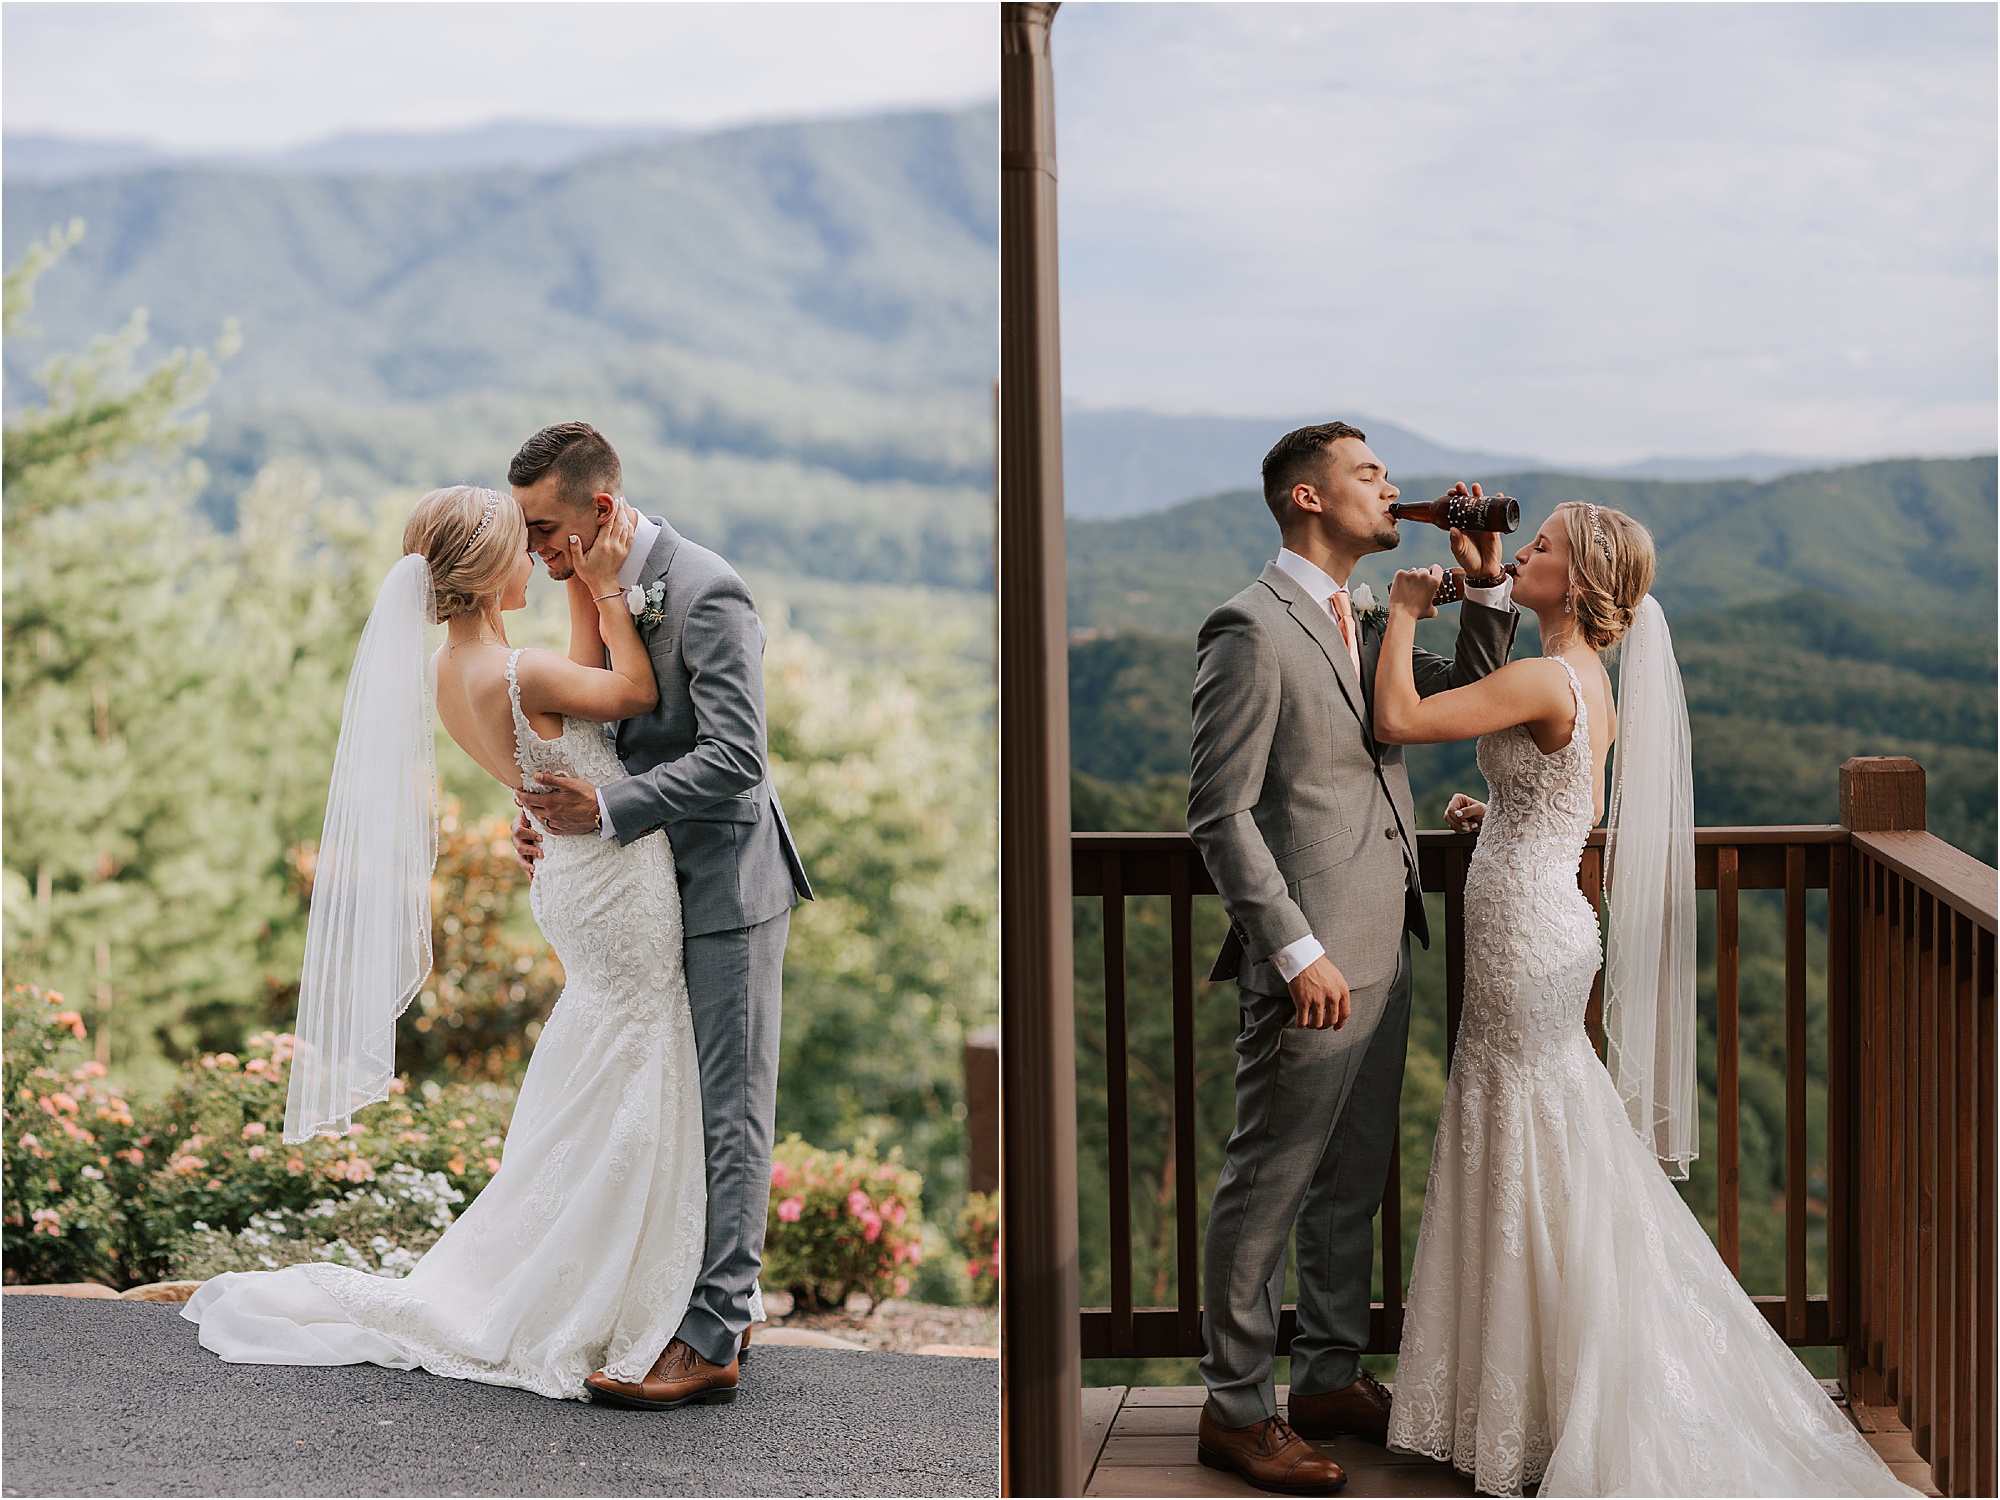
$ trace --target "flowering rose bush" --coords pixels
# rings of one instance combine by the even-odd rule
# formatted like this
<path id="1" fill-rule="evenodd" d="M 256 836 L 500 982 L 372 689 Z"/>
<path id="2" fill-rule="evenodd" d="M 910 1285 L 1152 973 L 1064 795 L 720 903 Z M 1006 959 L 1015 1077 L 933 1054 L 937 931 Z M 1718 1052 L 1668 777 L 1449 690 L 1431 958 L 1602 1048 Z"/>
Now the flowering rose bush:
<path id="1" fill-rule="evenodd" d="M 975 1301 L 983 1306 L 997 1303 L 999 1275 L 999 1205 L 997 1195 L 972 1193 L 958 1216 L 956 1240 L 966 1257 L 965 1270 Z"/>
<path id="2" fill-rule="evenodd" d="M 184 1066 L 182 1080 L 150 1119 L 150 1170 L 145 1199 L 150 1241 L 163 1249 L 193 1232 L 197 1221 L 230 1232 L 248 1227 L 251 1216 L 276 1210 L 303 1211 L 341 1192 L 373 1182 L 399 1163 L 424 1174 L 438 1173 L 469 1201 L 499 1167 L 512 1093 L 493 1085 L 427 1083 L 413 1090 L 399 1077 L 387 1102 L 369 1107 L 344 1136 L 321 1135 L 291 1146 L 282 1140 L 292 1037 L 266 1032 L 252 1038 L 243 1058 L 227 1052 L 206 1055 Z"/>
<path id="3" fill-rule="evenodd" d="M 441 1172 L 426 1173 L 398 1162 L 369 1185 L 323 1199 L 302 1210 L 276 1208 L 253 1214 L 242 1228 L 233 1232 L 198 1222 L 168 1249 L 168 1272 L 175 1279 L 202 1280 L 225 1272 L 267 1270 L 307 1261 L 326 1261 L 385 1276 L 405 1275 L 453 1221 L 453 1206 L 465 1199 Z"/>
<path id="4" fill-rule="evenodd" d="M 95 1082 L 105 1071 L 83 1047 L 88 1033 L 79 1013 L 66 1009 L 62 995 L 30 985 L 13 985 L 6 992 L 0 1026 L 0 1088 L 4 1088 L 4 1148 L 0 1148 L 4 1228 L 5 1279 L 9 1284 L 125 1279 L 134 1259 L 135 1224 L 126 1209 L 144 1175 L 145 1156 L 133 1115 L 118 1091 Z"/>
<path id="5" fill-rule="evenodd" d="M 489 1083 L 393 1083 L 390 1099 L 367 1110 L 348 1133 L 286 1146 L 282 1138 L 292 1037 L 268 1032 L 252 1038 L 243 1055 L 211 1052 L 185 1064 L 178 1084 L 160 1104 L 135 1115 L 120 1094 L 95 1082 L 104 1070 L 87 1056 L 85 1024 L 56 994 L 17 984 L 5 993 L 4 1271 L 9 1284 L 89 1279 L 125 1286 L 159 1278 L 191 1234 L 234 1235 L 258 1216 L 301 1214 L 408 1169 L 469 1201 L 498 1169 L 513 1100 L 511 1091 Z M 316 1246 L 342 1235 L 322 1234 Z"/>
<path id="6" fill-rule="evenodd" d="M 909 1273 L 923 1258 L 922 1179 L 893 1154 L 882 1162 L 865 1146 L 851 1154 L 812 1147 L 794 1134 L 775 1149 L 763 1276 L 765 1284 L 790 1293 L 802 1309 L 840 1309 L 852 1293 L 863 1293 L 871 1304 L 909 1290 Z"/>

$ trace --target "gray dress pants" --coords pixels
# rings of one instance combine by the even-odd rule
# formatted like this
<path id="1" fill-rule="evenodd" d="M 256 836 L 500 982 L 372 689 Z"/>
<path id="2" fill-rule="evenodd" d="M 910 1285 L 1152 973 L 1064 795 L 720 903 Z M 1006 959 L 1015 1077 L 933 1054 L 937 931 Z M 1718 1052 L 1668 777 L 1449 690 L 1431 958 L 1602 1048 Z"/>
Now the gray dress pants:
<path id="1" fill-rule="evenodd" d="M 1237 1041 L 1236 1121 L 1216 1190 L 1204 1246 L 1204 1328 L 1207 1352 L 1199 1368 L 1217 1419 L 1233 1429 L 1276 1415 L 1272 1369 L 1286 1277 L 1287 1241 L 1297 1226 L 1298 1332 L 1291 1348 L 1291 1390 L 1315 1395 L 1342 1389 L 1356 1381 L 1369 1333 L 1373 1255 L 1372 1221 L 1382 1198 L 1398 1118 L 1409 1022 L 1410 962 L 1405 938 L 1394 977 L 1352 994 L 1352 1015 L 1339 1031 L 1299 1028 L 1290 997 L 1241 992 L 1243 1026 Z"/>
<path id="2" fill-rule="evenodd" d="M 726 1365 L 733 1359 L 750 1319 L 749 1294 L 759 1272 L 767 1222 L 781 1028 L 782 965 L 790 918 L 788 911 L 757 925 L 688 937 L 685 944 L 685 965 L 700 1072 L 706 1155 L 707 1207 L 705 1256 L 678 1337 L 709 1362 Z"/>

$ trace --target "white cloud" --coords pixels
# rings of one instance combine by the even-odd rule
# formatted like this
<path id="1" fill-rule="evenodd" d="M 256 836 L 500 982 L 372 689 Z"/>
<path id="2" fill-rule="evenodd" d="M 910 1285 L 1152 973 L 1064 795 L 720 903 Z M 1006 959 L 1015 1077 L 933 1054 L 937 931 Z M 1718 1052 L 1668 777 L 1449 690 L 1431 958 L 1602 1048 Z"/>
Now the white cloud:
<path id="1" fill-rule="evenodd" d="M 980 100 L 997 93 L 997 13 L 991 5 L 971 3 L 281 3 L 79 3 L 75 0 L 13 0 L 3 7 L 5 128 L 101 138 L 135 138 L 192 151 L 292 146 L 347 130 L 447 128 L 503 119 L 709 127 L 749 120 Z"/>
<path id="2" fill-rule="evenodd" d="M 1066 395 L 1085 403 L 1270 414 L 1349 409 L 1407 423 L 1444 441 L 1585 462 L 1759 449 L 1832 456 L 1993 448 L 1995 408 L 1995 9 L 1968 5 L 1122 5 L 1069 3 L 1055 25 Z"/>

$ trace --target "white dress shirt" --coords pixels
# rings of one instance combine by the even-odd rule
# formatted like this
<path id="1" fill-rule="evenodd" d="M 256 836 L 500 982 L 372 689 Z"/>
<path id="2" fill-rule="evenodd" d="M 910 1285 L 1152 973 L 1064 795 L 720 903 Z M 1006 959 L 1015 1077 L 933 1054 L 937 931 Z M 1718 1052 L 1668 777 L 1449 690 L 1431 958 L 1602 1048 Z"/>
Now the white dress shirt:
<path id="1" fill-rule="evenodd" d="M 1330 605 L 1333 594 L 1349 592 L 1346 584 L 1336 580 L 1302 556 L 1288 549 L 1281 549 L 1274 564 L 1298 583 L 1319 605 L 1338 631 L 1340 621 Z M 1309 934 L 1270 955 L 1270 961 L 1288 984 L 1326 952 L 1317 936 Z M 1512 577 L 1504 577 L 1500 585 L 1487 588 L 1466 587 L 1464 598 L 1499 610 L 1511 608 Z M 1353 612 L 1358 632 L 1361 611 Z"/>
<path id="2" fill-rule="evenodd" d="M 638 516 L 630 553 L 614 579 L 621 590 L 628 589 L 637 584 L 661 531 L 659 524 L 644 516 Z M 601 839 L 613 839 L 616 835 L 601 790 L 597 794 Z"/>

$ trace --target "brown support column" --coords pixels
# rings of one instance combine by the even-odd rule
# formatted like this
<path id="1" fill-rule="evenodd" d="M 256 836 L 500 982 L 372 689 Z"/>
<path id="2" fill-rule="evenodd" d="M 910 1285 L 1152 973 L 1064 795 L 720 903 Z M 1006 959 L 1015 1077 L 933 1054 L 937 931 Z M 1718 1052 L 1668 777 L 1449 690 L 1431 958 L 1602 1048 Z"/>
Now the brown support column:
<path id="1" fill-rule="evenodd" d="M 1002 1491 L 1011 1496 L 1069 1496 L 1081 1493 L 1081 1425 L 1066 602 L 1062 498 L 1054 125 L 1049 39 L 1054 3 L 1007 3 L 1001 7 L 1001 494 L 999 535 L 1002 955 Z"/>

